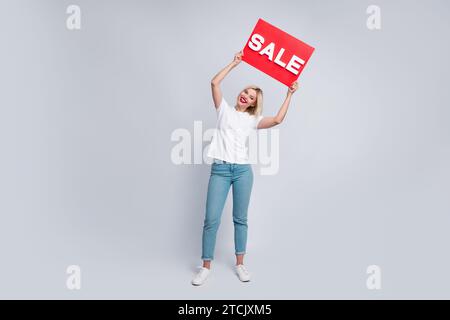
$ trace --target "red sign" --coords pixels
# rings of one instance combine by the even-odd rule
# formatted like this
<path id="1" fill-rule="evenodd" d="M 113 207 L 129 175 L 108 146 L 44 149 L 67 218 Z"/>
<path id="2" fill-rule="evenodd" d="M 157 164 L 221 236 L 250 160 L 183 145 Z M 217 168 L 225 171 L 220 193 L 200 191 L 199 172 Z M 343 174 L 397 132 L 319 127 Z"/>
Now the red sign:
<path id="1" fill-rule="evenodd" d="M 286 85 L 290 86 L 292 82 L 296 81 L 306 65 L 314 50 L 314 48 L 301 41 L 272 25 L 261 19 L 259 19 L 243 51 L 242 60 Z"/>

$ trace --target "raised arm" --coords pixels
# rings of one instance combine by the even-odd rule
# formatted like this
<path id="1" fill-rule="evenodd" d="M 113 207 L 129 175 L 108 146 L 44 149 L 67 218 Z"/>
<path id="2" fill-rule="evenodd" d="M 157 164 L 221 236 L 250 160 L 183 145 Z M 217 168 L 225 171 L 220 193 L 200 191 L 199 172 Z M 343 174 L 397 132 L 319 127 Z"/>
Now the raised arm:
<path id="1" fill-rule="evenodd" d="M 213 99 L 216 110 L 220 105 L 222 98 L 222 94 L 221 90 L 220 85 L 221 82 L 230 71 L 241 62 L 242 57 L 243 53 L 241 50 L 240 52 L 236 53 L 232 62 L 225 67 L 215 75 L 211 81 L 211 86 Z"/>
<path id="2" fill-rule="evenodd" d="M 293 94 L 297 89 L 298 87 L 298 82 L 294 82 L 288 89 L 288 91 L 285 99 L 276 116 L 264 117 L 261 120 L 258 125 L 257 129 L 264 129 L 272 127 L 282 123 L 285 117 Z"/>

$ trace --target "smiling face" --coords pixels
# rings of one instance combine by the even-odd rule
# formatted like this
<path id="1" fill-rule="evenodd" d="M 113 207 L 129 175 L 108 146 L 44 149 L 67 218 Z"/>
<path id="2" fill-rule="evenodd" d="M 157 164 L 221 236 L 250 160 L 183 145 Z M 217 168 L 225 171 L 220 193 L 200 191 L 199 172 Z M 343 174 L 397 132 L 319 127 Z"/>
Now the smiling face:
<path id="1" fill-rule="evenodd" d="M 238 95 L 237 99 L 237 103 L 240 108 L 245 109 L 249 107 L 255 106 L 257 97 L 257 91 L 251 88 L 246 88 Z"/>

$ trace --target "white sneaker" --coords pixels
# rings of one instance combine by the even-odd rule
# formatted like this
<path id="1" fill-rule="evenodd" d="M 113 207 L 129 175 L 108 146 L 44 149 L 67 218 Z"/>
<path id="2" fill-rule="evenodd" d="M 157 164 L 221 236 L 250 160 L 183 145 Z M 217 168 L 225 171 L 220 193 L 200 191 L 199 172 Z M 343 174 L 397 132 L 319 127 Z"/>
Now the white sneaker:
<path id="1" fill-rule="evenodd" d="M 203 267 L 201 267 L 197 274 L 195 276 L 192 280 L 192 285 L 198 286 L 203 284 L 207 278 L 210 272 L 210 269 Z"/>
<path id="2" fill-rule="evenodd" d="M 238 276 L 241 281 L 246 282 L 250 281 L 250 275 L 248 271 L 244 265 L 240 264 L 235 267 L 236 268 L 236 272 Z"/>

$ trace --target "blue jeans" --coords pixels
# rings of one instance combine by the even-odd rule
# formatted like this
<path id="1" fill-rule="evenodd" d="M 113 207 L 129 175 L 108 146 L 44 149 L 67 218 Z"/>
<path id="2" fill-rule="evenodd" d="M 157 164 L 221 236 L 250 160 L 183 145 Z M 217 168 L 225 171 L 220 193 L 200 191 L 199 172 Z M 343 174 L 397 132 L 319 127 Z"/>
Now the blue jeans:
<path id="1" fill-rule="evenodd" d="M 211 166 L 211 174 L 209 180 L 206 205 L 206 211 L 205 215 L 202 239 L 202 260 L 213 260 L 217 231 L 219 227 L 222 213 L 231 184 L 232 185 L 233 201 L 233 213 L 235 254 L 246 254 L 247 232 L 248 228 L 247 221 L 247 215 L 253 181 L 253 173 L 251 164 L 237 164 L 228 162 L 221 160 L 215 159 Z"/>

